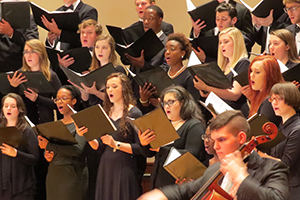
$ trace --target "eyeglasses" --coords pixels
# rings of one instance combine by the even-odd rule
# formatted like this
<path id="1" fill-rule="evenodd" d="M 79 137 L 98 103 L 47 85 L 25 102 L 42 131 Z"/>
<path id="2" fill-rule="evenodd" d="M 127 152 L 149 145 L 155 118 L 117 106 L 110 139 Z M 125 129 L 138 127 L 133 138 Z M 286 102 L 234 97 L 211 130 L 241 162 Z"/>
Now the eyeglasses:
<path id="1" fill-rule="evenodd" d="M 60 98 L 57 98 L 53 99 L 54 103 L 58 103 L 60 101 L 64 102 L 69 99 L 73 99 L 72 98 L 64 97 Z"/>
<path id="2" fill-rule="evenodd" d="M 272 98 L 269 98 L 268 101 L 272 103 L 275 99 L 276 102 L 281 101 L 285 99 L 281 97 L 276 97 Z"/>
<path id="3" fill-rule="evenodd" d="M 210 141 L 208 142 L 212 141 L 210 133 L 209 135 L 203 134 L 205 135 L 201 135 L 201 139 L 204 141 L 205 140 Z"/>
<path id="4" fill-rule="evenodd" d="M 294 6 L 289 8 L 285 7 L 284 10 L 285 11 L 283 12 L 288 13 L 288 11 L 295 12 L 300 6 Z"/>
<path id="5" fill-rule="evenodd" d="M 30 54 L 30 55 L 38 52 L 35 51 L 33 50 L 31 51 L 23 51 L 23 55 Z"/>
<path id="6" fill-rule="evenodd" d="M 176 99 L 174 100 L 168 100 L 167 102 L 163 102 L 161 103 L 163 108 L 165 106 L 168 105 L 169 107 L 173 106 L 173 104 L 177 101 L 179 100 Z"/>

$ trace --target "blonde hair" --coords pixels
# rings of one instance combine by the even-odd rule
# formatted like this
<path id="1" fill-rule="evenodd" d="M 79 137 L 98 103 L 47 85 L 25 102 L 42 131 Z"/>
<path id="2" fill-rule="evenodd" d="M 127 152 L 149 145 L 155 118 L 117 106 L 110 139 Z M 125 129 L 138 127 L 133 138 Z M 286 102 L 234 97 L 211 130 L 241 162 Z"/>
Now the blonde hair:
<path id="1" fill-rule="evenodd" d="M 108 35 L 101 35 L 97 37 L 94 44 L 93 55 L 91 65 L 89 69 L 89 71 L 93 71 L 93 70 L 97 69 L 102 66 L 95 53 L 95 47 L 97 42 L 103 40 L 104 40 L 108 41 L 111 51 L 109 57 L 109 62 L 111 62 L 115 67 L 117 64 L 117 58 L 115 50 L 115 42 L 112 36 Z"/>
<path id="2" fill-rule="evenodd" d="M 78 25 L 78 32 L 81 33 L 81 29 L 82 29 L 86 28 L 90 26 L 94 26 L 95 28 L 95 32 L 97 36 L 101 35 L 103 31 L 103 29 L 101 25 L 102 24 L 99 24 L 96 20 L 92 19 L 89 19 L 82 21 L 82 23 Z"/>
<path id="3" fill-rule="evenodd" d="M 233 48 L 233 57 L 232 62 L 230 67 L 232 66 L 234 67 L 239 61 L 241 59 L 246 57 L 247 59 L 248 55 L 244 40 L 244 38 L 240 30 L 234 27 L 229 27 L 220 32 L 219 39 L 222 34 L 228 34 L 229 36 L 232 40 L 234 45 Z M 219 66 L 223 71 L 229 62 L 229 59 L 223 56 L 220 46 L 218 49 L 218 59 L 217 61 Z"/>
<path id="4" fill-rule="evenodd" d="M 48 57 L 45 46 L 44 45 L 40 40 L 36 39 L 33 39 L 26 41 L 24 48 L 24 50 L 26 45 L 28 46 L 34 51 L 38 54 L 39 58 L 39 62 L 40 70 L 44 75 L 49 82 L 51 79 L 51 75 L 49 65 Z M 25 59 L 24 55 L 23 57 L 23 65 L 21 69 L 23 71 L 31 71 L 31 70 Z"/>
<path id="5" fill-rule="evenodd" d="M 300 3 L 300 0 L 283 0 L 283 5 L 286 5 L 288 3 Z"/>

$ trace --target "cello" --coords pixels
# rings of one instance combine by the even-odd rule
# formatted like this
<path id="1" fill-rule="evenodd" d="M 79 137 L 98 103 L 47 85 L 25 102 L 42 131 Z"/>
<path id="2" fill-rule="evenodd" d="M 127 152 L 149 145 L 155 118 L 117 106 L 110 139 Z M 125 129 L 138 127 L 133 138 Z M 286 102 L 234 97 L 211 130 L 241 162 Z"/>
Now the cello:
<path id="1" fill-rule="evenodd" d="M 222 189 L 218 183 L 223 177 L 224 175 L 218 170 L 198 191 L 191 199 L 192 200 L 231 200 L 234 198 L 227 193 L 227 192 Z M 277 126 L 271 122 L 267 122 L 262 126 L 262 130 L 268 135 L 263 135 L 255 137 L 248 142 L 241 146 L 240 150 L 244 161 L 249 156 L 256 146 L 270 141 L 276 138 L 278 131 Z"/>

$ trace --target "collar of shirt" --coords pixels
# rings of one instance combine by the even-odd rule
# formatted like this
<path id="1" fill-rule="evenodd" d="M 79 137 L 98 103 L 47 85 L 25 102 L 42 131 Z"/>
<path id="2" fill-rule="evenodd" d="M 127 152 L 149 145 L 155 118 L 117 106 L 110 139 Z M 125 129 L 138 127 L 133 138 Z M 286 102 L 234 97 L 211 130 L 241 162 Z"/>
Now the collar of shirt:
<path id="1" fill-rule="evenodd" d="M 158 38 L 163 34 L 163 31 L 161 30 L 156 34 Z"/>

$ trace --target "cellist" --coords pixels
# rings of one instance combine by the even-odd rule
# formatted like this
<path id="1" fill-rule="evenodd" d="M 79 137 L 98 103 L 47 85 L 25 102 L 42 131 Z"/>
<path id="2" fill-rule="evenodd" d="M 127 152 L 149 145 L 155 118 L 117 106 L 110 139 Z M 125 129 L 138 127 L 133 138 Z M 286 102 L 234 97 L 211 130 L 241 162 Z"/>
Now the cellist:
<path id="1" fill-rule="evenodd" d="M 184 184 L 180 186 L 174 185 L 166 186 L 160 189 L 156 189 L 142 195 L 138 200 L 190 200 L 207 181 L 219 170 L 225 176 L 219 181 L 221 186 L 233 199 L 242 200 L 286 200 L 288 196 L 288 169 L 286 165 L 280 161 L 267 158 L 263 158 L 258 155 L 256 151 L 252 151 L 248 157 L 246 163 L 244 162 L 240 152 L 238 149 L 249 140 L 250 130 L 249 124 L 240 111 L 227 111 L 214 118 L 210 124 L 211 132 L 211 137 L 215 142 L 214 147 L 221 162 L 216 163 L 209 167 L 203 176 L 195 181 Z"/>

